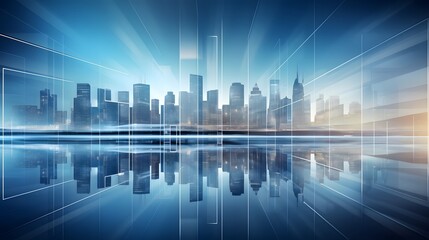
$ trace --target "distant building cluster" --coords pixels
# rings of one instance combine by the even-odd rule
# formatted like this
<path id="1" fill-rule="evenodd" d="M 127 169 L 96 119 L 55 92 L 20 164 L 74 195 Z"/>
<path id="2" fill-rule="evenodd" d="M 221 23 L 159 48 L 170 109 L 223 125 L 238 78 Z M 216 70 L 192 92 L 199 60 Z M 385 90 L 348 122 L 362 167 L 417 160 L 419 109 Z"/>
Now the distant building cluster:
<path id="1" fill-rule="evenodd" d="M 67 116 L 67 111 L 58 111 L 57 104 L 57 94 L 51 94 L 49 89 L 45 89 L 40 91 L 39 103 L 39 107 L 36 105 L 18 105 L 14 106 L 12 115 L 15 116 L 12 121 L 14 125 L 20 126 L 25 125 L 23 126 L 40 125 L 44 124 L 51 125 L 59 125 L 66 124 Z"/>
<path id="2" fill-rule="evenodd" d="M 316 101 L 316 114 L 314 118 L 314 124 L 311 120 L 311 102 L 310 95 L 305 95 L 302 81 L 300 82 L 297 74 L 293 87 L 292 98 L 280 96 L 280 80 L 270 80 L 268 103 L 267 97 L 263 96 L 257 84 L 251 89 L 247 105 L 245 102 L 244 84 L 236 82 L 232 83 L 229 90 L 229 104 L 219 106 L 219 90 L 208 90 L 206 97 L 203 101 L 203 76 L 190 74 L 189 91 L 180 91 L 177 104 L 175 94 L 169 90 L 164 98 L 164 104 L 160 105 L 159 99 L 150 99 L 150 85 L 141 83 L 133 84 L 132 104 L 130 104 L 130 95 L 128 91 L 118 91 L 118 101 L 112 101 L 112 93 L 110 89 L 97 88 L 97 106 L 91 105 L 91 86 L 86 83 L 78 83 L 72 109 L 70 122 L 67 121 L 67 111 L 57 111 L 57 95 L 51 94 L 49 89 L 40 90 L 40 105 L 23 105 L 15 106 L 14 116 L 20 120 L 15 122 L 22 125 L 63 125 L 70 124 L 74 130 L 84 130 L 99 129 L 104 127 L 137 124 L 165 126 L 178 125 L 191 128 L 202 127 L 206 129 L 215 130 L 223 129 L 228 130 L 242 130 L 246 129 L 261 130 L 271 129 L 275 130 L 306 129 L 311 127 L 338 124 L 344 121 L 355 122 L 360 119 L 360 104 L 355 102 L 350 105 L 349 115 L 344 116 L 344 107 L 340 102 L 338 96 L 332 96 L 325 101 L 322 94 Z"/>

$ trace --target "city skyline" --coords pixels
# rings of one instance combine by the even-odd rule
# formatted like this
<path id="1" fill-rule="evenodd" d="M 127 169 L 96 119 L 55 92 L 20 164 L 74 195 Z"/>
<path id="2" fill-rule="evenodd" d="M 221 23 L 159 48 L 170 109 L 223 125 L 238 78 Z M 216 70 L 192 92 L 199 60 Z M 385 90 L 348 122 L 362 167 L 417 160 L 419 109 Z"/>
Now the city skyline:
<path id="1" fill-rule="evenodd" d="M 117 90 L 117 100 L 112 99 L 112 89 L 97 88 L 97 101 L 95 106 L 90 103 L 91 89 L 90 84 L 80 83 L 76 84 L 76 96 L 73 101 L 73 108 L 67 111 L 58 111 L 57 100 L 57 94 L 51 94 L 49 89 L 40 90 L 40 101 L 39 106 L 30 104 L 14 106 L 14 125 L 20 127 L 31 126 L 56 125 L 64 126 L 60 129 L 69 129 L 63 127 L 69 125 L 72 130 L 87 130 L 135 124 L 170 125 L 187 126 L 198 125 L 216 126 L 231 130 L 258 129 L 290 130 L 314 127 L 319 123 L 326 123 L 322 116 L 328 114 L 332 109 L 336 109 L 333 116 L 329 113 L 329 117 L 341 121 L 342 117 L 352 115 L 355 127 L 360 124 L 361 105 L 357 102 L 352 102 L 351 110 L 347 114 L 344 110 L 344 104 L 340 104 L 339 96 L 331 96 L 325 101 L 321 93 L 316 101 L 317 105 L 316 116 L 312 120 L 309 112 L 310 104 L 309 95 L 304 99 L 304 90 L 297 73 L 291 99 L 286 96 L 282 99 L 279 90 L 279 80 L 271 80 L 271 89 L 268 102 L 256 83 L 248 96 L 250 105 L 245 104 L 244 84 L 236 82 L 231 84 L 229 95 L 229 104 L 219 105 L 217 89 L 207 91 L 207 100 L 203 100 L 203 76 L 193 74 L 189 75 L 190 91 L 181 91 L 178 100 L 179 104 L 175 105 L 176 100 L 171 91 L 166 92 L 165 99 L 169 106 L 161 105 L 159 99 L 150 99 L 150 85 L 139 83 L 133 85 L 132 103 L 130 103 L 130 92 Z M 320 109 L 320 101 L 323 101 L 323 109 Z M 66 118 L 68 111 L 71 119 Z M 332 99 L 337 99 L 333 103 Z"/>
<path id="2" fill-rule="evenodd" d="M 0 171 L 0 239 L 205 239 L 209 240 L 248 239 L 427 239 L 429 235 L 429 0 L 214 0 L 9 0 L 0 6 L 0 98 L 2 143 Z"/>

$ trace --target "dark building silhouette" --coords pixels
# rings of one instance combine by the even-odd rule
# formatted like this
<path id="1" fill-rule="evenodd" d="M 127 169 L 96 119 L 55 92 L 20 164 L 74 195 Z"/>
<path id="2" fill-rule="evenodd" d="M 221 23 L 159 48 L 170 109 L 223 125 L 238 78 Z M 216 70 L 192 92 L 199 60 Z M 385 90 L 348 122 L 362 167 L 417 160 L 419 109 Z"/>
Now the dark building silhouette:
<path id="1" fill-rule="evenodd" d="M 134 84 L 133 87 L 133 104 L 132 115 L 133 123 L 138 124 L 150 124 L 150 86 L 146 84 L 142 84 L 138 83 L 140 84 Z"/>
<path id="2" fill-rule="evenodd" d="M 78 83 L 77 86 L 77 95 L 75 99 L 74 97 L 73 110 L 73 123 L 75 128 L 78 129 L 86 129 L 91 127 L 91 96 L 90 85 L 85 83 Z"/>
<path id="3" fill-rule="evenodd" d="M 195 95 L 192 96 L 192 101 L 195 102 L 196 107 L 192 111 L 192 122 L 202 126 L 203 122 L 203 77 L 199 75 L 190 74 L 190 87 L 189 92 Z"/>
<path id="4" fill-rule="evenodd" d="M 237 83 L 232 83 L 231 88 L 230 86 L 229 100 L 230 124 L 235 126 L 239 125 L 243 125 L 244 121 L 244 85 L 236 82 Z"/>
<path id="5" fill-rule="evenodd" d="M 261 95 L 261 92 L 258 87 L 256 83 L 250 94 L 249 101 L 249 128 L 258 129 L 262 129 L 266 127 L 266 116 L 267 118 L 266 105 L 267 107 L 266 97 Z"/>

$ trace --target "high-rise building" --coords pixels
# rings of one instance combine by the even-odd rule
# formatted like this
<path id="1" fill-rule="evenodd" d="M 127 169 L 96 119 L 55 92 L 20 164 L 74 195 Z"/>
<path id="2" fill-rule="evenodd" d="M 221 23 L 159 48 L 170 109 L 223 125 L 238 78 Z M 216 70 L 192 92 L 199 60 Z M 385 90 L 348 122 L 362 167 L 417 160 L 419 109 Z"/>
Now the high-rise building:
<path id="1" fill-rule="evenodd" d="M 77 95 L 75 99 L 74 97 L 73 112 L 73 123 L 75 128 L 78 129 L 83 129 L 90 128 L 91 126 L 91 100 L 90 85 L 86 83 L 78 83 L 77 86 Z"/>
<path id="2" fill-rule="evenodd" d="M 160 124 L 160 120 L 159 105 L 159 100 L 157 99 L 152 99 L 151 102 L 151 124 Z"/>
<path id="3" fill-rule="evenodd" d="M 164 98 L 164 111 L 163 109 L 164 117 L 164 124 L 170 125 L 173 124 L 177 124 L 178 122 L 178 118 L 176 118 L 175 100 L 175 96 L 173 92 L 169 91 L 165 97 Z"/>
<path id="4" fill-rule="evenodd" d="M 280 108 L 279 110 L 280 104 L 280 93 L 279 80 L 270 80 L 270 96 L 268 118 L 268 125 L 276 129 L 279 129 L 280 125 Z"/>
<path id="5" fill-rule="evenodd" d="M 291 103 L 291 99 L 286 96 L 280 100 L 280 108 L 279 106 L 280 114 L 280 127 L 286 128 L 290 127 L 291 119 L 292 118 L 291 113 L 292 115 L 291 108 L 292 108 Z"/>
<path id="6" fill-rule="evenodd" d="M 98 120 L 94 121 L 100 126 L 108 124 L 107 123 L 107 117 L 106 98 L 106 89 L 97 88 L 97 98 L 98 112 L 96 118 Z"/>
<path id="7" fill-rule="evenodd" d="M 220 124 L 218 122 L 219 117 L 218 114 L 219 110 L 218 101 L 218 90 L 211 90 L 207 92 L 207 113 L 208 111 L 207 117 L 208 121 L 207 121 L 209 125 L 216 125 Z"/>
<path id="8" fill-rule="evenodd" d="M 192 114 L 193 122 L 194 122 L 199 125 L 202 125 L 203 121 L 203 80 L 202 76 L 198 75 L 190 74 L 190 87 L 189 92 L 193 94 L 195 103 L 196 103 L 196 108 L 192 110 Z"/>
<path id="9" fill-rule="evenodd" d="M 134 84 L 133 87 L 133 106 L 132 115 L 133 123 L 140 124 L 150 124 L 150 86 L 146 84 L 142 84 L 138 83 L 140 84 Z"/>
<path id="10" fill-rule="evenodd" d="M 196 124 L 194 116 L 196 106 L 196 102 L 192 100 L 196 99 L 195 98 L 195 94 L 184 91 L 180 91 L 182 92 L 179 92 L 179 100 L 180 118 L 180 122 L 182 125 L 186 125 L 191 126 L 195 124 Z"/>
<path id="11" fill-rule="evenodd" d="M 113 102 L 111 96 L 111 90 L 109 89 L 104 89 L 98 88 L 97 91 L 97 101 L 98 107 L 97 111 L 93 115 L 93 124 L 97 124 L 99 127 L 104 126 L 114 126 L 118 125 L 120 120 L 119 113 L 120 110 L 119 107 L 120 104 L 117 102 Z"/>
<path id="12" fill-rule="evenodd" d="M 237 83 L 232 83 L 231 87 L 230 88 L 229 100 L 230 114 L 230 124 L 235 126 L 239 125 L 243 125 L 244 121 L 244 85 L 236 82 Z"/>
<path id="13" fill-rule="evenodd" d="M 229 100 L 229 104 L 231 107 L 232 108 L 240 108 L 244 107 L 244 85 L 240 83 L 237 82 L 232 84 L 230 88 Z"/>
<path id="14" fill-rule="evenodd" d="M 261 129 L 266 127 L 266 107 L 267 103 L 266 101 L 266 97 L 262 95 L 257 84 L 256 83 L 250 94 L 249 101 L 249 128 L 257 129 Z"/>
<path id="15" fill-rule="evenodd" d="M 305 125 L 304 101 L 304 91 L 303 84 L 299 82 L 298 76 L 298 72 L 297 75 L 293 85 L 292 107 L 293 115 L 293 120 L 292 118 L 294 128 L 299 128 Z"/>
<path id="16" fill-rule="evenodd" d="M 228 105 L 222 105 L 222 124 L 225 126 L 230 126 L 231 124 L 230 110 L 230 106 Z"/>
<path id="17" fill-rule="evenodd" d="M 53 94 L 51 94 L 49 89 L 45 89 L 40 91 L 40 113 L 42 122 L 40 123 L 45 124 L 53 124 L 55 119 L 55 114 L 57 110 L 57 95 Z"/>
<path id="18" fill-rule="evenodd" d="M 126 125 L 130 124 L 130 116 L 129 97 L 129 92 L 127 91 L 118 91 L 118 95 L 119 113 L 119 125 Z"/>

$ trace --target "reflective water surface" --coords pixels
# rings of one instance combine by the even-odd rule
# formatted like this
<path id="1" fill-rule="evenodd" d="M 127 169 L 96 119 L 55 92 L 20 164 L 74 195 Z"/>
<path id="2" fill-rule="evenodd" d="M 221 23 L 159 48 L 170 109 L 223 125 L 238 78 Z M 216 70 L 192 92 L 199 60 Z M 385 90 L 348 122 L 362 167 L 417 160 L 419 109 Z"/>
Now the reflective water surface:
<path id="1" fill-rule="evenodd" d="M 150 144 L 109 143 L 64 143 L 12 142 L 2 146 L 2 189 L 0 237 L 4 239 L 173 239 L 358 239 L 402 238 L 422 239 L 429 235 L 429 222 L 427 144 L 421 139 L 389 139 L 388 143 L 379 138 L 357 139 L 351 137 L 332 140 L 309 139 L 305 140 L 260 139 L 256 140 L 243 139 L 221 142 L 206 142 L 202 139 L 191 143 L 170 142 Z"/>

